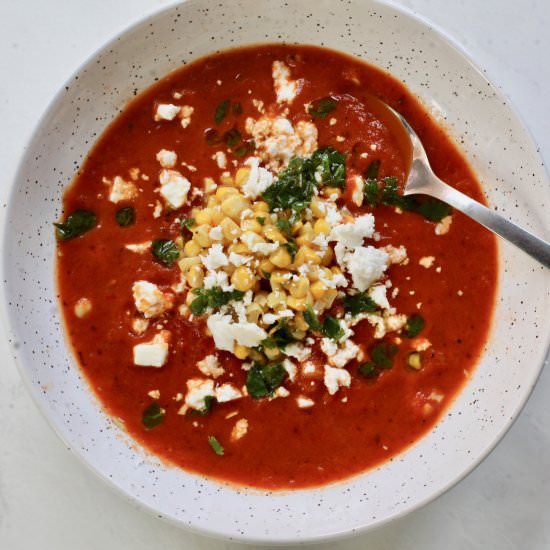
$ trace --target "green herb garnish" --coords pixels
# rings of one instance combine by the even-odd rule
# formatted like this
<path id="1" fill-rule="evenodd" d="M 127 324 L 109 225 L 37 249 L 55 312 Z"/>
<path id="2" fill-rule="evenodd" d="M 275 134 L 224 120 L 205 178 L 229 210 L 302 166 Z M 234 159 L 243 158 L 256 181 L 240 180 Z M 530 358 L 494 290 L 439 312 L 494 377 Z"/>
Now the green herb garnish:
<path id="1" fill-rule="evenodd" d="M 393 359 L 396 354 L 398 350 L 397 346 L 395 344 L 391 344 L 387 342 L 381 342 L 375 345 L 370 351 L 371 356 L 372 360 L 376 366 L 381 369 L 388 369 L 392 368 L 393 364 Z"/>
<path id="2" fill-rule="evenodd" d="M 372 312 L 376 311 L 378 307 L 371 297 L 364 292 L 360 292 L 353 295 L 346 295 L 343 300 L 345 311 L 353 316 L 355 316 L 363 312 Z"/>
<path id="3" fill-rule="evenodd" d="M 174 241 L 170 240 L 162 239 L 157 239 L 152 242 L 151 249 L 153 254 L 159 262 L 169 267 L 176 261 L 178 260 L 180 253 Z"/>
<path id="4" fill-rule="evenodd" d="M 189 218 L 185 219 L 182 219 L 180 223 L 180 226 L 182 229 L 185 228 L 189 229 L 194 226 L 196 222 L 194 218 Z"/>
<path id="5" fill-rule="evenodd" d="M 222 139 L 218 132 L 213 128 L 208 128 L 204 133 L 205 139 L 208 145 L 211 146 L 215 146 L 221 143 Z"/>
<path id="6" fill-rule="evenodd" d="M 282 385 L 287 375 L 286 371 L 279 362 L 261 366 L 256 364 L 248 371 L 246 383 L 247 390 L 250 396 L 257 399 L 258 398 L 272 396 L 276 389 Z"/>
<path id="7" fill-rule="evenodd" d="M 452 214 L 452 207 L 445 203 L 435 198 L 429 198 L 419 203 L 415 210 L 419 214 L 428 220 L 434 222 L 440 222 L 444 218 Z"/>
<path id="8" fill-rule="evenodd" d="M 255 148 L 255 144 L 254 140 L 250 139 L 246 141 L 245 140 L 244 144 L 233 150 L 233 154 L 237 157 L 242 157 L 249 153 L 253 152 Z"/>
<path id="9" fill-rule="evenodd" d="M 287 238 L 291 238 L 292 234 L 290 221 L 284 218 L 281 218 L 277 220 L 276 224 L 278 228 Z"/>
<path id="10" fill-rule="evenodd" d="M 308 112 L 312 117 L 316 118 L 325 119 L 329 113 L 335 110 L 337 106 L 337 100 L 331 97 L 326 97 L 313 101 L 308 107 Z"/>
<path id="11" fill-rule="evenodd" d="M 365 378 L 370 379 L 377 377 L 379 373 L 379 370 L 374 363 L 370 362 L 366 362 L 368 363 L 361 364 L 358 369 L 359 374 Z"/>
<path id="12" fill-rule="evenodd" d="M 56 230 L 56 236 L 58 240 L 69 240 L 82 235 L 96 226 L 97 222 L 97 217 L 93 212 L 83 209 L 77 209 L 66 218 L 65 222 L 59 223 L 54 223 Z"/>
<path id="13" fill-rule="evenodd" d="M 214 119 L 216 125 L 219 125 L 227 115 L 229 110 L 230 103 L 231 102 L 227 99 L 218 104 L 218 105 L 215 110 Z"/>
<path id="14" fill-rule="evenodd" d="M 163 422 L 165 415 L 165 410 L 159 406 L 158 402 L 154 401 L 145 409 L 142 415 L 142 423 L 146 429 L 151 429 L 157 426 Z"/>
<path id="15" fill-rule="evenodd" d="M 268 280 L 271 278 L 271 273 L 264 270 L 261 270 L 262 277 Z"/>
<path id="16" fill-rule="evenodd" d="M 379 172 L 379 170 L 381 162 L 379 159 L 374 159 L 369 165 L 366 171 L 365 172 L 365 178 L 368 180 L 377 180 Z"/>
<path id="17" fill-rule="evenodd" d="M 335 318 L 329 315 L 327 315 L 324 320 L 321 331 L 324 336 L 332 339 L 336 341 L 343 337 L 345 333 L 339 321 Z"/>
<path id="18" fill-rule="evenodd" d="M 228 147 L 233 147 L 240 143 L 242 138 L 240 133 L 237 129 L 233 128 L 224 134 L 223 138 L 225 142 Z"/>
<path id="19" fill-rule="evenodd" d="M 256 221 L 261 225 L 263 226 L 265 223 L 265 217 L 258 216 L 257 218 L 256 216 Z"/>
<path id="20" fill-rule="evenodd" d="M 314 331 L 319 332 L 322 330 L 322 326 L 317 315 L 313 309 L 309 304 L 303 314 L 304 319 L 310 328 Z"/>
<path id="21" fill-rule="evenodd" d="M 379 196 L 380 190 L 377 181 L 373 179 L 368 179 L 365 183 L 363 188 L 364 196 L 364 200 L 372 207 L 378 206 L 380 201 Z"/>
<path id="22" fill-rule="evenodd" d="M 208 442 L 217 456 L 222 456 L 224 455 L 224 449 L 215 436 L 209 436 L 208 438 Z"/>
<path id="23" fill-rule="evenodd" d="M 126 227 L 133 224 L 135 220 L 135 211 L 133 207 L 123 207 L 118 210 L 115 215 L 116 220 L 120 227 Z"/>
<path id="24" fill-rule="evenodd" d="M 229 302 L 241 300 L 244 296 L 244 292 L 236 290 L 230 291 L 224 291 L 219 287 L 213 287 L 209 289 L 201 288 L 193 289 L 193 293 L 198 296 L 191 303 L 189 307 L 193 315 L 200 316 L 208 309 L 216 309 L 228 304 Z"/>
<path id="25" fill-rule="evenodd" d="M 199 410 L 193 410 L 192 413 L 197 414 L 204 416 L 208 414 L 211 410 L 213 406 L 217 401 L 215 397 L 211 395 L 208 395 L 204 397 L 204 407 Z"/>
<path id="26" fill-rule="evenodd" d="M 283 244 L 284 248 L 287 250 L 291 257 L 291 260 L 294 261 L 295 256 L 298 250 L 298 247 L 294 239 L 290 239 L 288 242 Z"/>
<path id="27" fill-rule="evenodd" d="M 270 331 L 270 336 L 262 341 L 261 344 L 263 347 L 284 349 L 287 345 L 295 341 L 295 339 L 291 332 L 290 328 L 288 326 L 286 319 L 281 319 L 278 323 L 275 328 L 276 329 Z"/>
<path id="28" fill-rule="evenodd" d="M 423 329 L 425 325 L 425 321 L 419 314 L 414 314 L 409 316 L 407 321 L 404 327 L 403 334 L 406 338 L 413 338 L 419 334 Z"/>
<path id="29" fill-rule="evenodd" d="M 325 185 L 330 187 L 345 188 L 346 167 L 345 166 L 345 155 L 336 150 L 331 147 L 324 147 L 315 151 L 310 159 L 315 172 L 321 180 L 317 185 Z"/>

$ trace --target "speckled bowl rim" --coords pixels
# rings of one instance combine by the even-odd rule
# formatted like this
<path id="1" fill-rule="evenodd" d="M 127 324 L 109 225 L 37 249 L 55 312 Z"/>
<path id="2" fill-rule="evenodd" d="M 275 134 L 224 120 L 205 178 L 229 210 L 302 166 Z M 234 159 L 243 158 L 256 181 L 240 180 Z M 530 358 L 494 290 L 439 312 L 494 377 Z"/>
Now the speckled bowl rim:
<path id="1" fill-rule="evenodd" d="M 214 529 L 208 529 L 186 524 L 167 515 L 160 515 L 156 509 L 137 496 L 129 494 L 112 480 L 105 476 L 87 459 L 82 451 L 69 441 L 49 416 L 48 412 L 40 397 L 39 392 L 26 371 L 13 340 L 6 286 L 2 285 L 0 290 L 1 302 L 1 319 L 10 344 L 12 355 L 24 384 L 34 403 L 49 425 L 69 450 L 92 472 L 116 493 L 137 508 L 172 525 L 199 534 L 219 539 L 266 545 L 278 545 L 305 544 L 328 542 L 378 529 L 419 509 L 443 495 L 466 477 L 486 459 L 514 424 L 529 398 L 539 378 L 543 368 L 550 360 L 550 333 L 547 338 L 545 358 L 533 378 L 526 383 L 522 398 L 510 414 L 507 422 L 475 460 L 465 468 L 461 474 L 429 495 L 390 517 L 378 520 L 370 524 L 343 531 L 303 538 L 268 537 L 256 539 L 245 536 L 228 535 Z M 105 43 L 97 48 L 76 68 L 47 105 L 31 133 L 30 138 L 22 152 L 8 194 L 8 207 L 2 228 L 4 248 L 9 235 L 9 209 L 16 192 L 16 186 L 24 171 L 27 152 L 38 138 L 38 131 L 48 117 L 52 109 L 61 99 L 67 86 L 96 58 L 107 51 L 128 33 L 140 26 L 174 9 L 175 6 L 185 4 L 187 0 L 176 1 L 154 10 L 130 23 Z M 531 132 L 511 100 L 492 79 L 490 72 L 483 70 L 473 61 L 473 57 L 466 48 L 435 23 L 413 11 L 390 0 L 370 0 L 374 3 L 393 9 L 406 18 L 413 19 L 450 46 L 473 69 L 489 84 L 499 99 L 505 100 L 507 108 L 520 123 L 527 135 L 529 144 L 537 153 L 545 172 L 547 183 L 549 174 L 548 168 L 544 164 Z M 4 256 L 2 262 L 3 279 L 6 283 L 9 270 Z M 447 408 L 453 407 L 451 402 Z"/>

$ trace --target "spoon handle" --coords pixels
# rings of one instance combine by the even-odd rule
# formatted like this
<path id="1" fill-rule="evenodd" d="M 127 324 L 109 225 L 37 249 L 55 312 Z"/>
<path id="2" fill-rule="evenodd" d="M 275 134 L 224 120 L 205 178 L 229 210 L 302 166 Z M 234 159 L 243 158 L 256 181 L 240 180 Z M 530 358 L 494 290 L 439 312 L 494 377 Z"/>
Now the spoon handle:
<path id="1" fill-rule="evenodd" d="M 550 269 L 550 243 L 547 242 L 514 224 L 495 212 L 448 185 L 438 178 L 433 178 L 438 180 L 436 186 L 432 180 L 429 194 L 447 203 L 492 231 L 517 246 L 546 267 Z"/>

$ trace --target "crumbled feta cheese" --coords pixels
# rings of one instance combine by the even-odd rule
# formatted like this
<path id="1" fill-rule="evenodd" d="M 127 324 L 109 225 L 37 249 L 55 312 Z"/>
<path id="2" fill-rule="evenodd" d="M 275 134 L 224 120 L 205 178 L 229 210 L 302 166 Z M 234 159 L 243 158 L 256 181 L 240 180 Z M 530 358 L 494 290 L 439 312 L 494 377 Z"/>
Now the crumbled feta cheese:
<path id="1" fill-rule="evenodd" d="M 386 332 L 391 332 L 399 330 L 404 327 L 407 321 L 407 316 L 403 314 L 397 314 L 388 312 L 390 311 L 385 311 L 383 315 L 384 325 Z"/>
<path id="2" fill-rule="evenodd" d="M 156 160 L 160 163 L 161 167 L 169 169 L 174 167 L 177 162 L 177 156 L 175 152 L 164 149 L 161 149 L 156 156 Z"/>
<path id="3" fill-rule="evenodd" d="M 242 398 L 242 394 L 240 390 L 230 383 L 225 383 L 215 388 L 215 397 L 219 403 L 223 403 Z"/>
<path id="4" fill-rule="evenodd" d="M 124 179 L 119 176 L 116 176 L 113 181 L 109 195 L 109 201 L 116 203 L 123 201 L 131 200 L 135 198 L 138 194 L 138 189 L 134 183 L 125 181 Z"/>
<path id="5" fill-rule="evenodd" d="M 216 313 L 208 317 L 207 325 L 214 339 L 214 342 L 217 349 L 233 352 L 234 348 L 235 342 L 247 347 L 255 347 L 259 345 L 263 339 L 267 338 L 267 332 L 254 323 L 250 323 L 246 321 L 234 322 L 232 316 L 220 313 Z"/>
<path id="6" fill-rule="evenodd" d="M 356 174 L 350 181 L 351 185 L 350 186 L 352 190 L 351 194 L 351 198 L 354 204 L 359 207 L 362 205 L 364 197 L 363 189 L 364 183 L 362 177 Z"/>
<path id="7" fill-rule="evenodd" d="M 223 240 L 223 235 L 222 228 L 218 226 L 214 227 L 212 227 L 209 232 L 209 237 L 214 241 L 219 241 Z"/>
<path id="8" fill-rule="evenodd" d="M 368 295 L 380 308 L 385 309 L 389 309 L 390 305 L 388 301 L 386 293 L 387 293 L 387 288 L 383 285 L 375 285 L 370 287 L 368 291 Z"/>
<path id="9" fill-rule="evenodd" d="M 276 94 L 278 103 L 282 103 L 285 102 L 290 104 L 299 92 L 300 82 L 290 79 L 290 69 L 283 61 L 274 61 L 272 65 L 272 75 L 274 83 L 274 87 Z"/>
<path id="10" fill-rule="evenodd" d="M 330 226 L 334 226 L 342 221 L 342 216 L 338 208 L 335 204 L 331 203 L 324 203 L 324 208 L 326 212 L 325 219 Z"/>
<path id="11" fill-rule="evenodd" d="M 389 260 L 390 264 L 399 264 L 404 263 L 408 259 L 407 254 L 407 249 L 403 246 L 395 247 L 391 245 L 387 245 L 383 248 L 388 255 Z"/>
<path id="12" fill-rule="evenodd" d="M 201 361 L 197 362 L 197 367 L 204 375 L 209 376 L 215 379 L 224 374 L 225 370 L 220 365 L 218 359 L 216 355 L 209 355 L 204 357 Z"/>
<path id="13" fill-rule="evenodd" d="M 82 297 L 75 303 L 74 310 L 75 314 L 78 318 L 82 318 L 89 314 L 92 309 L 92 302 L 88 298 Z"/>
<path id="14" fill-rule="evenodd" d="M 190 182 L 180 172 L 173 170 L 163 169 L 160 174 L 159 179 L 160 185 L 161 183 L 160 192 L 161 196 L 165 199 L 170 207 L 174 209 L 179 208 L 185 204 L 187 200 L 187 195 L 191 187 Z"/>
<path id="15" fill-rule="evenodd" d="M 436 235 L 440 236 L 441 235 L 447 234 L 449 232 L 452 221 L 452 216 L 450 215 L 444 218 L 436 225 L 434 230 Z"/>
<path id="16" fill-rule="evenodd" d="M 185 397 L 185 405 L 189 408 L 196 410 L 203 410 L 205 407 L 205 397 L 214 397 L 214 383 L 212 379 L 192 378 L 187 381 L 187 393 Z"/>
<path id="17" fill-rule="evenodd" d="M 135 282 L 132 287 L 133 296 L 135 303 L 136 309 L 147 318 L 155 317 L 161 314 L 172 306 L 172 296 L 162 292 L 156 284 L 147 281 L 141 280 Z"/>
<path id="18" fill-rule="evenodd" d="M 135 365 L 140 366 L 162 367 L 165 363 L 167 359 L 169 350 L 169 337 L 170 333 L 164 330 L 155 335 L 151 341 L 138 344 L 133 347 L 133 360 Z"/>
<path id="19" fill-rule="evenodd" d="M 181 122 L 180 120 L 181 125 L 184 129 L 188 127 L 191 121 L 191 117 L 194 111 L 194 108 L 188 105 L 183 105 L 179 114 L 180 116 Z"/>
<path id="20" fill-rule="evenodd" d="M 345 366 L 349 361 L 353 359 L 361 353 L 361 350 L 352 340 L 348 339 L 339 347 L 331 338 L 321 338 L 321 348 L 327 357 L 330 364 L 340 368 Z"/>
<path id="21" fill-rule="evenodd" d="M 140 335 L 144 333 L 147 329 L 149 325 L 149 320 L 141 317 L 134 317 L 131 322 L 132 331 L 137 335 Z"/>
<path id="22" fill-rule="evenodd" d="M 412 342 L 412 346 L 414 350 L 419 352 L 424 351 L 425 351 L 431 347 L 431 343 L 427 338 L 421 337 L 422 338 L 417 338 Z"/>
<path id="23" fill-rule="evenodd" d="M 248 429 L 248 423 L 247 419 L 242 418 L 237 421 L 232 429 L 230 437 L 233 442 L 243 437 L 247 433 Z"/>
<path id="24" fill-rule="evenodd" d="M 435 257 L 433 256 L 425 256 L 421 258 L 420 257 L 419 264 L 427 269 L 431 267 L 435 261 Z"/>
<path id="25" fill-rule="evenodd" d="M 314 401 L 309 398 L 302 396 L 298 396 L 296 400 L 299 408 L 308 408 L 312 407 L 315 403 Z"/>
<path id="26" fill-rule="evenodd" d="M 148 396 L 154 399 L 159 399 L 160 397 L 160 392 L 157 388 L 156 390 L 152 390 L 147 393 Z"/>
<path id="27" fill-rule="evenodd" d="M 242 189 L 245 196 L 252 198 L 256 198 L 264 192 L 274 181 L 274 175 L 268 170 L 259 166 L 261 158 L 255 157 L 251 157 L 246 160 L 244 164 L 250 167 L 250 172 L 247 179 L 242 186 Z"/>
<path id="28" fill-rule="evenodd" d="M 285 358 L 282 363 L 283 368 L 284 368 L 288 375 L 290 382 L 294 382 L 296 377 L 297 371 L 297 366 L 291 361 L 287 358 Z"/>
<path id="29" fill-rule="evenodd" d="M 163 208 L 160 202 L 158 201 L 156 201 L 153 212 L 153 216 L 154 218 L 158 218 L 161 216 L 163 209 Z"/>
<path id="30" fill-rule="evenodd" d="M 216 161 L 217 166 L 221 169 L 225 169 L 227 166 L 227 158 L 224 152 L 222 151 L 217 151 L 212 157 L 212 159 Z"/>
<path id="31" fill-rule="evenodd" d="M 232 285 L 230 285 L 228 275 L 223 271 L 214 271 L 208 271 L 204 278 L 204 282 L 203 283 L 205 288 L 208 289 L 215 287 L 219 287 L 226 291 L 230 291 L 234 289 Z"/>
<path id="32" fill-rule="evenodd" d="M 337 119 L 333 117 L 329 121 L 329 125 L 332 126 L 336 125 L 337 121 Z"/>
<path id="33" fill-rule="evenodd" d="M 340 387 L 350 387 L 351 382 L 351 378 L 350 374 L 347 370 L 340 368 L 334 368 L 328 365 L 325 365 L 324 370 L 324 383 L 330 395 L 334 395 Z"/>
<path id="34" fill-rule="evenodd" d="M 179 106 L 171 104 L 158 104 L 156 110 L 154 117 L 154 120 L 157 121 L 166 120 L 171 121 L 177 116 L 181 109 Z"/>
<path id="35" fill-rule="evenodd" d="M 243 255 L 233 252 L 231 252 L 229 256 L 229 262 L 236 267 L 240 267 L 241 266 L 249 263 L 254 259 L 253 256 L 247 256 Z"/>
<path id="36" fill-rule="evenodd" d="M 274 394 L 274 398 L 279 397 L 283 397 L 281 398 L 287 397 L 291 394 L 290 393 L 285 387 L 281 386 L 280 386 L 275 390 Z"/>
<path id="37" fill-rule="evenodd" d="M 375 222 L 373 214 L 365 214 L 358 217 L 353 221 L 354 222 L 336 225 L 331 231 L 329 238 L 330 241 L 335 241 L 342 244 L 346 248 L 351 250 L 362 245 L 365 238 L 372 238 L 374 231 L 374 224 Z"/>
<path id="38" fill-rule="evenodd" d="M 127 244 L 126 243 L 125 248 L 132 252 L 137 253 L 144 253 L 149 251 L 152 243 L 151 241 L 146 241 L 142 243 L 132 244 Z"/>
<path id="39" fill-rule="evenodd" d="M 228 257 L 226 255 L 223 251 L 223 246 L 220 244 L 213 244 L 208 250 L 207 256 L 202 256 L 201 259 L 204 266 L 209 270 L 216 270 L 217 268 L 227 266 L 229 263 Z"/>
<path id="40" fill-rule="evenodd" d="M 302 365 L 302 375 L 306 376 L 315 374 L 317 370 L 317 367 L 314 362 L 308 361 Z"/>
<path id="41" fill-rule="evenodd" d="M 301 362 L 302 362 L 309 358 L 312 351 L 310 347 L 307 347 L 302 344 L 298 342 L 287 344 L 283 351 L 285 355 L 292 357 L 296 359 Z"/>
<path id="42" fill-rule="evenodd" d="M 353 286 L 360 291 L 365 291 L 371 284 L 380 279 L 387 267 L 388 261 L 388 254 L 383 250 L 369 246 L 367 247 L 358 247 L 353 252 L 349 252 L 344 255 L 343 260 L 340 265 L 346 269 L 351 276 L 353 281 Z"/>

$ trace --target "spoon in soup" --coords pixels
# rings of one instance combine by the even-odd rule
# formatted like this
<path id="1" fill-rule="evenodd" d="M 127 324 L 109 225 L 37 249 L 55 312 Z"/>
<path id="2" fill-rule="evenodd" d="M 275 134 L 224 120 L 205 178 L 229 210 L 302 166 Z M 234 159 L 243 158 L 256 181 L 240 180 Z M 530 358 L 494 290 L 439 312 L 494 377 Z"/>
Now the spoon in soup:
<path id="1" fill-rule="evenodd" d="M 506 219 L 478 202 L 450 186 L 436 176 L 430 166 L 426 152 L 417 134 L 403 117 L 396 111 L 388 105 L 383 105 L 400 121 L 409 137 L 412 147 L 412 164 L 404 188 L 404 195 L 423 194 L 436 198 L 448 204 L 478 222 L 488 229 L 512 243 L 546 267 L 550 267 L 550 244 Z"/>

